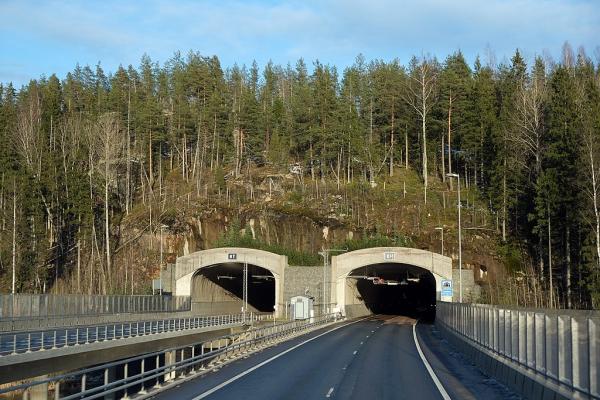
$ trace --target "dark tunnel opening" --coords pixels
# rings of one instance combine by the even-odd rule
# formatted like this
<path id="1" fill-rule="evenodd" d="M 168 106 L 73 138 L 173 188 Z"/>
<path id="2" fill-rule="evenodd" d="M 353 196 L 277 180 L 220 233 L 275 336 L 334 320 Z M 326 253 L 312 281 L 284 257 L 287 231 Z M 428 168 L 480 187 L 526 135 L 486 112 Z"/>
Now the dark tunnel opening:
<path id="1" fill-rule="evenodd" d="M 431 322 L 435 317 L 436 293 L 436 282 L 432 273 L 419 267 L 403 264 L 386 263 L 365 266 L 352 271 L 349 277 L 355 279 L 359 294 L 366 307 L 374 314 L 402 315 L 421 320 Z"/>
<path id="2" fill-rule="evenodd" d="M 275 301 L 275 279 L 272 273 L 266 269 L 252 264 L 248 264 L 248 303 L 250 307 L 255 309 L 260 312 L 273 312 Z M 244 265 L 241 263 L 225 263 L 203 268 L 197 273 L 195 279 L 202 277 L 235 296 L 239 299 L 240 305 L 243 298 L 243 269 Z M 199 297 L 205 300 L 203 293 L 198 293 Z"/>

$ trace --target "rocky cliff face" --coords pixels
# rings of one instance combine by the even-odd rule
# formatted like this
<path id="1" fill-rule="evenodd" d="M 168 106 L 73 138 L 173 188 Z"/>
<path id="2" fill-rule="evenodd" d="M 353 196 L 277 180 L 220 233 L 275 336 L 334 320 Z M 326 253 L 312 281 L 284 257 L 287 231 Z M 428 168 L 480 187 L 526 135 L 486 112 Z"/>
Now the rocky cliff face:
<path id="1" fill-rule="evenodd" d="M 453 258 L 458 267 L 458 250 L 456 220 L 455 195 L 440 182 L 432 184 L 427 205 L 423 204 L 419 178 L 414 172 L 407 171 L 373 189 L 357 183 L 338 186 L 335 182 L 315 181 L 300 186 L 293 178 L 269 175 L 253 176 L 251 181 L 229 181 L 224 189 L 211 194 L 206 184 L 204 194 L 191 198 L 173 194 L 173 201 L 165 201 L 160 206 L 159 218 L 165 226 L 163 234 L 164 251 L 170 259 L 196 251 L 215 247 L 219 239 L 235 228 L 260 242 L 313 255 L 317 263 L 321 262 L 317 255 L 322 248 L 334 248 L 350 238 L 355 240 L 376 234 L 385 236 L 402 235 L 410 240 L 410 246 L 441 253 L 441 234 L 437 227 L 444 227 L 444 254 Z M 465 207 L 463 213 L 463 234 L 463 267 L 474 271 L 475 279 L 479 282 L 504 275 L 505 269 L 497 252 L 498 235 L 484 207 L 474 207 L 475 200 L 473 195 L 469 208 Z M 148 223 L 147 211 L 142 211 L 136 220 L 132 217 L 122 225 L 124 236 L 140 236 L 133 251 L 149 258 L 155 257 L 158 266 L 160 243 L 160 231 L 156 228 L 151 232 L 139 233 Z M 154 270 L 156 266 L 146 266 L 146 270 Z"/>
<path id="2" fill-rule="evenodd" d="M 211 214 L 200 217 L 192 217 L 188 219 L 189 231 L 184 235 L 187 242 L 187 248 L 176 249 L 177 252 L 194 251 L 213 247 L 215 243 L 230 227 L 233 219 L 238 219 L 243 231 L 254 238 L 270 244 L 279 244 L 294 250 L 315 253 L 333 243 L 339 242 L 354 236 L 354 232 L 338 222 L 332 220 L 330 224 L 324 224 L 303 216 L 293 215 L 288 215 L 275 211 L 251 212 L 236 214 L 234 210 L 215 209 Z"/>

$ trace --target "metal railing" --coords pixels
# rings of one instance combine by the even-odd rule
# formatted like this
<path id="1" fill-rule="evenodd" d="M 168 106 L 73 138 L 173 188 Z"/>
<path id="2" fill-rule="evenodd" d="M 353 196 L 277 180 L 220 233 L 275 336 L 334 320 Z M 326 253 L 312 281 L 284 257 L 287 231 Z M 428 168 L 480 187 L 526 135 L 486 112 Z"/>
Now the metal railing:
<path id="1" fill-rule="evenodd" d="M 245 316 L 241 314 L 229 315 L 205 316 L 161 319 L 155 320 L 114 323 L 92 326 L 69 328 L 60 328 L 42 331 L 13 333 L 0 335 L 0 357 L 44 350 L 49 350 L 98 342 L 110 341 L 141 336 L 209 327 L 248 323 L 265 320 L 274 318 L 271 314 L 250 314 Z"/>
<path id="2" fill-rule="evenodd" d="M 26 319 L 62 316 L 114 314 L 123 313 L 145 313 L 191 311 L 191 296 L 154 296 L 138 295 L 134 296 L 118 295 L 74 295 L 26 294 L 0 295 L 0 320 L 15 319 Z"/>
<path id="3" fill-rule="evenodd" d="M 34 390 L 39 393 L 40 389 L 45 391 L 56 399 L 70 400 L 75 399 L 95 399 L 118 394 L 124 398 L 137 392 L 143 398 L 149 397 L 152 393 L 173 383 L 178 378 L 191 377 L 206 370 L 210 366 L 216 363 L 223 363 L 239 356 L 307 331 L 342 319 L 342 317 L 337 313 L 314 318 L 312 321 L 297 321 L 267 326 L 232 335 L 228 335 L 206 341 L 150 353 L 74 372 L 26 383 L 11 386 L 0 390 L 0 396 L 7 394 L 26 396 L 26 392 Z"/>
<path id="4" fill-rule="evenodd" d="M 568 310 L 542 310 L 512 309 L 496 306 L 438 302 L 437 307 L 436 322 L 468 342 L 478 345 L 481 349 L 501 358 L 511 364 L 540 376 L 546 382 L 550 382 L 586 398 L 600 398 L 600 317 L 592 312 L 580 312 Z"/>

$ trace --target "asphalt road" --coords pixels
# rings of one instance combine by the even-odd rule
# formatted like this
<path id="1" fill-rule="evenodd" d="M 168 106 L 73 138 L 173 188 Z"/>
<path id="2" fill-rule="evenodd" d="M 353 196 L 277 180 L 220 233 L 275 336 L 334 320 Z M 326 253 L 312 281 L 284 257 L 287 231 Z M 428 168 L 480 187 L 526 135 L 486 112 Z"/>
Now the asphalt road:
<path id="1" fill-rule="evenodd" d="M 418 353 L 413 336 L 413 321 L 406 318 L 375 318 L 347 325 L 318 337 L 323 331 L 303 336 L 229 365 L 216 373 L 210 373 L 157 395 L 157 399 L 284 399 L 288 400 L 299 399 L 335 398 L 346 399 L 443 399 Z M 291 350 L 277 358 L 272 359 L 286 350 Z M 301 344 L 312 337 L 316 339 Z"/>

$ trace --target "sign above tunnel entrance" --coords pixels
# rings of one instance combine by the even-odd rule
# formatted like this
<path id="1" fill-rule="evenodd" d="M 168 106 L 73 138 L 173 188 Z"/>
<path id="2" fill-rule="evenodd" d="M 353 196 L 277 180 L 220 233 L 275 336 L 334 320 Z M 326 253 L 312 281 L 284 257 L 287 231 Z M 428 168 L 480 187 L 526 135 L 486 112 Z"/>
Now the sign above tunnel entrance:
<path id="1" fill-rule="evenodd" d="M 396 258 L 396 253 L 394 252 L 384 252 L 384 260 L 388 261 L 393 260 Z"/>
<path id="2" fill-rule="evenodd" d="M 228 260 L 237 260 L 237 254 L 235 253 L 228 253 Z"/>

